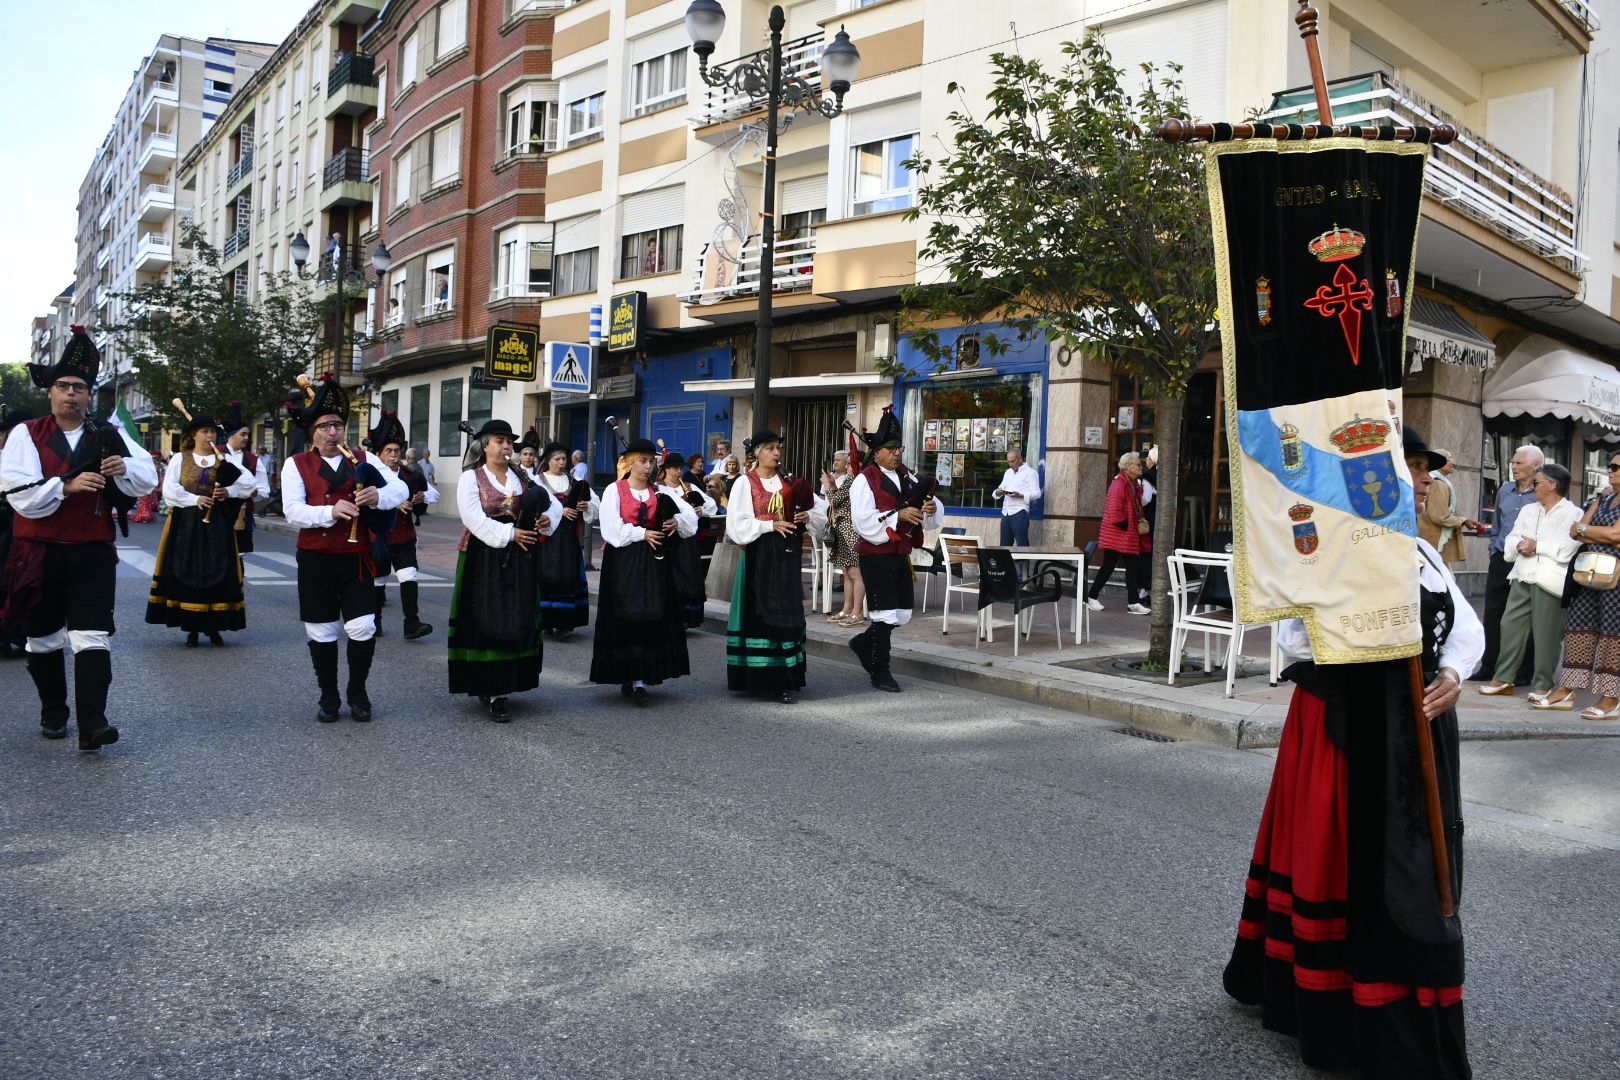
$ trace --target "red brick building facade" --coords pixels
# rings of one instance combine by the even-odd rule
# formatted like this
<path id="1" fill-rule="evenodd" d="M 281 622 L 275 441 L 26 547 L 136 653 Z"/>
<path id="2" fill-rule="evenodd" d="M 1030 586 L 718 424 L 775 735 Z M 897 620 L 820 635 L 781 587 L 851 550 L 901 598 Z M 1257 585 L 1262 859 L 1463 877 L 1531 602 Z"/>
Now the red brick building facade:
<path id="1" fill-rule="evenodd" d="M 368 297 L 369 344 L 363 349 L 360 372 L 376 393 L 371 402 L 398 411 L 414 445 L 446 458 L 461 447 L 456 425 L 462 418 L 477 424 L 493 414 L 517 423 L 543 418 L 536 382 L 496 390 L 469 382 L 472 366 L 481 364 L 487 330 L 498 323 L 538 325 L 541 298 L 549 294 L 551 227 L 544 223 L 546 156 L 555 141 L 556 95 L 550 72 L 553 4 L 531 0 L 419 0 L 388 4 L 360 34 L 356 45 L 373 60 L 377 93 L 376 112 L 360 117 L 372 188 L 371 216 L 361 242 L 367 252 L 385 242 L 393 261 L 386 278 Z"/>

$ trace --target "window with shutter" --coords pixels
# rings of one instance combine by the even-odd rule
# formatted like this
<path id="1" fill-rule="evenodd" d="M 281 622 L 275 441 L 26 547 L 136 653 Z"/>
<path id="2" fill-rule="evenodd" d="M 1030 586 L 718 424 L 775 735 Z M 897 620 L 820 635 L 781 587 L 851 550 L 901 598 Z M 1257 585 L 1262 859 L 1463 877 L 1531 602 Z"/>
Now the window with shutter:
<path id="1" fill-rule="evenodd" d="M 1181 78 L 1192 116 L 1220 116 L 1226 114 L 1227 33 L 1227 0 L 1206 0 L 1130 20 L 1107 28 L 1104 33 L 1115 66 L 1125 74 L 1121 84 L 1134 96 L 1144 79 L 1140 64 L 1151 61 L 1160 77 L 1168 75 L 1167 58 L 1173 58 L 1182 67 Z"/>
<path id="2" fill-rule="evenodd" d="M 447 248 L 428 254 L 424 260 L 426 289 L 423 300 L 422 313 L 424 317 L 440 314 L 453 309 L 454 285 L 454 248 Z"/>
<path id="3" fill-rule="evenodd" d="M 435 128 L 432 132 L 430 186 L 435 188 L 454 180 L 459 176 L 460 154 L 460 120 Z"/>
<path id="4" fill-rule="evenodd" d="M 435 58 L 443 58 L 466 44 L 466 21 L 467 13 L 466 0 L 447 0 L 437 10 L 437 26 Z"/>
<path id="5" fill-rule="evenodd" d="M 417 81 L 419 68 L 420 48 L 419 31 L 414 30 L 404 38 L 400 48 L 401 90 L 405 89 Z"/>
<path id="6" fill-rule="evenodd" d="M 393 207 L 397 208 L 406 204 L 412 196 L 413 168 L 413 148 L 408 146 L 394 158 L 393 169 L 394 193 Z"/>

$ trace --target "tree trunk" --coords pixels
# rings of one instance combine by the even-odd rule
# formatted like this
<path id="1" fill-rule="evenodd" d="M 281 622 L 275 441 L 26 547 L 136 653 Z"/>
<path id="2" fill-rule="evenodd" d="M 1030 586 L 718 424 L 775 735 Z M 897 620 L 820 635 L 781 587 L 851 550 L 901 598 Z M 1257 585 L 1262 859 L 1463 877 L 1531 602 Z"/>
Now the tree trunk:
<path id="1" fill-rule="evenodd" d="M 1154 431 L 1158 448 L 1158 482 L 1156 486 L 1151 580 L 1150 661 L 1168 664 L 1172 623 L 1172 606 L 1168 597 L 1169 583 L 1167 560 L 1177 546 L 1177 522 L 1179 510 L 1180 452 L 1184 406 L 1184 398 L 1161 395 L 1155 398 Z"/>

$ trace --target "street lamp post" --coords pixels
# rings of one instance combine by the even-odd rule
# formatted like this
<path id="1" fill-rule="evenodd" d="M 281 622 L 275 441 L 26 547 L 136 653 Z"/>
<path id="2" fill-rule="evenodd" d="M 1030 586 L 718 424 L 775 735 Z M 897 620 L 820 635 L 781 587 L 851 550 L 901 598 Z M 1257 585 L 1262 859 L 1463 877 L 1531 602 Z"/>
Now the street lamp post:
<path id="1" fill-rule="evenodd" d="M 860 55 L 842 28 L 821 53 L 822 86 L 833 94 L 832 102 L 823 97 L 822 91 L 801 76 L 783 71 L 782 40 L 785 16 L 782 6 L 773 5 L 768 20 L 770 47 L 725 68 L 710 68 L 708 62 L 726 22 L 725 12 L 718 0 L 691 0 L 684 22 L 699 62 L 699 75 L 707 85 L 718 88 L 728 87 L 752 97 L 764 96 L 766 105 L 766 138 L 754 364 L 753 427 L 757 430 L 767 425 L 773 324 L 773 288 L 775 236 L 775 178 L 780 112 L 785 105 L 790 114 L 801 111 L 831 119 L 843 112 L 843 101 L 858 70 Z"/>
<path id="2" fill-rule="evenodd" d="M 341 237 L 334 237 L 334 247 L 332 253 L 334 260 L 333 274 L 336 291 L 336 309 L 334 321 L 334 375 L 342 358 L 343 330 L 345 320 L 344 287 L 349 271 L 345 257 L 345 243 Z M 376 282 L 368 282 L 361 273 L 356 273 L 356 282 L 363 287 L 380 285 L 392 263 L 391 254 L 380 240 L 371 253 L 371 265 L 376 275 Z M 305 276 L 304 269 L 310 256 L 311 246 L 300 231 L 290 243 L 289 250 L 300 277 Z"/>

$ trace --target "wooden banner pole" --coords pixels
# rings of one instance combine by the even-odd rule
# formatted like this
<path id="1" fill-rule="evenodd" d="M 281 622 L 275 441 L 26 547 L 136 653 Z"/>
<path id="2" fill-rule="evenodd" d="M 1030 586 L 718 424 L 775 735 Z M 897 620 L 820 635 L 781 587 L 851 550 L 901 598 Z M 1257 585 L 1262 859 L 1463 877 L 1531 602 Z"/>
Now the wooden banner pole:
<path id="1" fill-rule="evenodd" d="M 1318 23 L 1320 13 L 1306 0 L 1301 0 L 1299 10 L 1294 17 L 1305 45 L 1317 104 L 1320 123 L 1330 127 L 1334 124 L 1331 102 L 1327 87 L 1320 51 Z"/>

